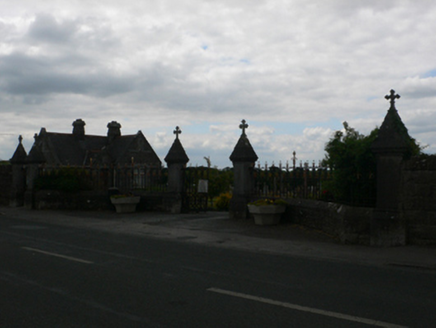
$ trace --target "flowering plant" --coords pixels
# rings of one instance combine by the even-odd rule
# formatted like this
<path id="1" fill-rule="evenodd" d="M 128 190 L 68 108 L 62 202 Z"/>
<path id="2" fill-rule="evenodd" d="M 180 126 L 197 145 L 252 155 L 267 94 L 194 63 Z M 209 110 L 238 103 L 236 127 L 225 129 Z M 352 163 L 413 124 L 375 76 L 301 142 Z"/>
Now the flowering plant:
<path id="1" fill-rule="evenodd" d="M 287 202 L 281 199 L 266 198 L 262 199 L 259 199 L 250 203 L 249 204 L 249 205 L 260 206 L 279 205 L 287 205 Z"/>
<path id="2" fill-rule="evenodd" d="M 136 197 L 133 193 L 129 192 L 130 193 L 122 194 L 116 194 L 109 197 L 112 198 L 116 199 L 121 198 Z"/>

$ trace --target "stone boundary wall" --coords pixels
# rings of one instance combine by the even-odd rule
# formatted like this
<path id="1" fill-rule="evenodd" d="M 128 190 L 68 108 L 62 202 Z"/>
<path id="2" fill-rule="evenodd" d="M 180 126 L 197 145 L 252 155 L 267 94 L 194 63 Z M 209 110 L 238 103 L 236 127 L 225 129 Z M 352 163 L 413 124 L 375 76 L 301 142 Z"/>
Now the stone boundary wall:
<path id="1" fill-rule="evenodd" d="M 348 244 L 362 244 L 369 245 L 370 220 L 373 210 L 372 208 L 353 207 L 340 204 L 313 200 L 297 199 L 285 199 L 290 204 L 283 218 L 287 221 L 322 231 L 338 239 L 341 243 Z"/>
<path id="2" fill-rule="evenodd" d="M 34 207 L 32 208 L 39 210 L 115 210 L 114 206 L 111 204 L 108 192 L 100 191 L 84 191 L 73 193 L 63 192 L 55 190 L 41 190 L 36 192 L 35 192 L 33 200 Z M 137 211 L 154 210 L 161 210 L 163 202 L 163 193 L 135 193 L 141 196 L 141 200 L 137 207 Z"/>
<path id="3" fill-rule="evenodd" d="M 41 190 L 34 193 L 34 199 L 33 197 L 34 207 L 32 208 L 39 210 L 109 210 L 112 206 L 107 192 L 85 191 L 74 193 L 63 192 L 55 190 Z"/>
<path id="4" fill-rule="evenodd" d="M 436 155 L 425 155 L 410 159 L 404 164 L 402 178 L 402 194 L 400 208 L 406 221 L 408 243 L 415 244 L 436 244 Z"/>
<path id="5" fill-rule="evenodd" d="M 0 205 L 9 205 L 10 201 L 12 184 L 12 166 L 8 164 L 4 164 L 0 162 Z"/>

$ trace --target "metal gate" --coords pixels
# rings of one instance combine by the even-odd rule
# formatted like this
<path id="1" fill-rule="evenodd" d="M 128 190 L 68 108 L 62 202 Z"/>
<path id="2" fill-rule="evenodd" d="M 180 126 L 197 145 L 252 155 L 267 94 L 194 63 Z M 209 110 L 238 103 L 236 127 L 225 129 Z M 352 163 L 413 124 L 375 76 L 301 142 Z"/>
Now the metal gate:
<path id="1" fill-rule="evenodd" d="M 182 201 L 182 208 L 183 212 L 196 212 L 207 211 L 208 205 L 208 199 L 209 195 L 208 193 L 209 171 L 207 167 L 186 167 L 184 173 L 184 189 Z"/>

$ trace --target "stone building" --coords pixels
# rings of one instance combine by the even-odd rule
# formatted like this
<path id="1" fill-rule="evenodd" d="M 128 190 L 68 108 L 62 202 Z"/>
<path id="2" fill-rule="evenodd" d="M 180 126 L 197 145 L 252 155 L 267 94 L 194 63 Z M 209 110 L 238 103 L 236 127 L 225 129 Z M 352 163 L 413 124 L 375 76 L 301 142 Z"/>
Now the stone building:
<path id="1" fill-rule="evenodd" d="M 161 161 L 141 131 L 139 131 L 134 135 L 121 136 L 121 125 L 117 122 L 113 121 L 107 124 L 108 129 L 107 136 L 85 135 L 85 123 L 82 119 L 78 119 L 73 122 L 73 130 L 71 134 L 65 133 L 47 132 L 45 128 L 41 128 L 39 135 L 35 134 L 35 141 L 26 159 L 26 163 L 36 163 L 45 164 L 48 166 L 77 166 L 100 165 L 122 165 L 134 163 L 156 168 L 161 167 Z"/>
<path id="2" fill-rule="evenodd" d="M 161 161 L 143 134 L 140 130 L 134 135 L 121 136 L 121 125 L 115 121 L 109 122 L 107 136 L 85 135 L 85 122 L 81 119 L 77 119 L 73 124 L 73 129 L 72 133 L 47 132 L 45 128 L 41 128 L 40 133 L 34 135 L 35 141 L 28 155 L 22 144 L 22 137 L 19 138 L 19 144 L 11 160 L 12 168 L 11 206 L 18 206 L 24 205 L 33 208 L 34 196 L 34 184 L 41 171 L 52 168 L 67 167 L 88 167 L 91 177 L 97 177 L 96 181 L 90 182 L 93 188 L 118 188 L 123 189 L 144 187 L 147 182 L 145 178 L 152 169 L 160 170 L 162 166 Z"/>

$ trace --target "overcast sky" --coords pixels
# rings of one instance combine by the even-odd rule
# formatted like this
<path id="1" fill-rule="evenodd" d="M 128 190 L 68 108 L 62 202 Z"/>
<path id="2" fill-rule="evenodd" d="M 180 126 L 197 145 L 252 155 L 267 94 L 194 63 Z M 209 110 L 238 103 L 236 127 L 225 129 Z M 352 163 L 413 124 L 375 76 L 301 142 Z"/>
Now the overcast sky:
<path id="1" fill-rule="evenodd" d="M 401 95 L 396 106 L 411 136 L 427 146 L 426 152 L 436 153 L 436 1 L 369 0 L 361 1 L 256 0 L 202 1 L 189 0 L 121 1 L 0 0 L 0 110 L 1 116 L 0 159 L 10 159 L 17 145 L 19 134 L 23 135 L 25 148 L 29 151 L 35 134 L 44 126 L 49 132 L 71 133 L 73 120 L 81 117 L 86 123 L 86 134 L 105 135 L 107 123 L 116 119 L 122 126 L 122 135 L 134 134 L 140 129 L 163 161 L 174 139 L 173 131 L 176 125 L 183 131 L 180 137 L 192 165 L 205 165 L 204 156 L 210 156 L 212 165 L 221 167 L 232 166 L 229 157 L 240 135 L 239 124 L 243 118 L 249 123 L 247 134 L 262 164 L 290 160 L 295 149 L 298 160 L 321 160 L 324 156 L 324 146 L 335 130 L 341 129 L 343 120 L 364 134 L 381 124 L 390 104 L 384 98 L 391 88 Z"/>

